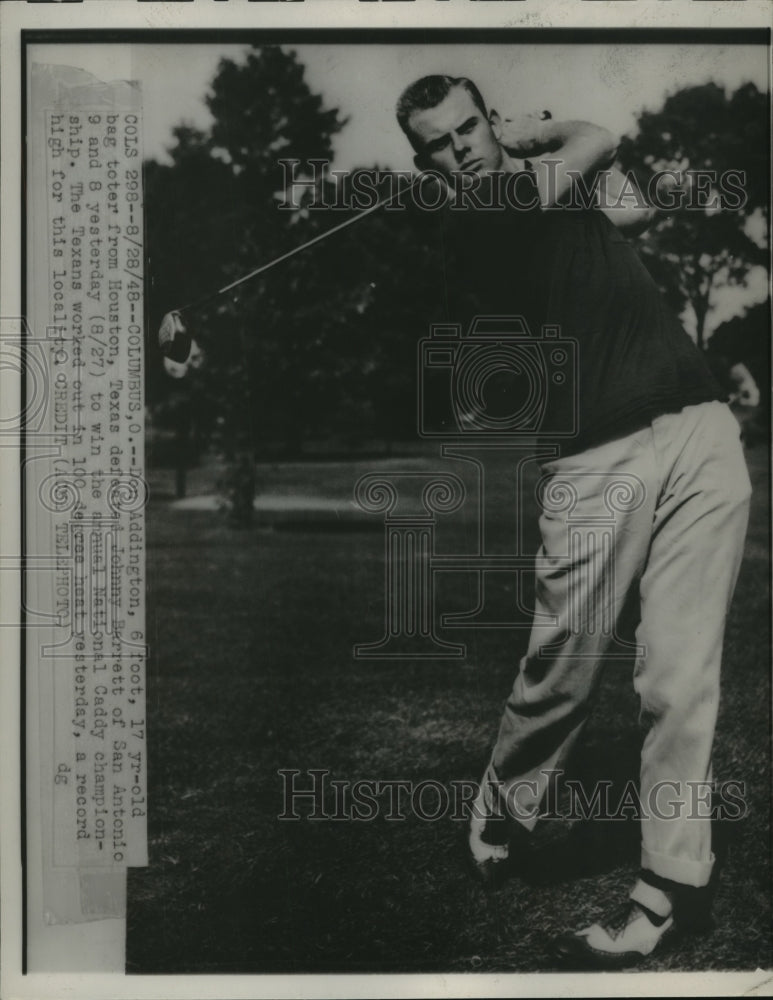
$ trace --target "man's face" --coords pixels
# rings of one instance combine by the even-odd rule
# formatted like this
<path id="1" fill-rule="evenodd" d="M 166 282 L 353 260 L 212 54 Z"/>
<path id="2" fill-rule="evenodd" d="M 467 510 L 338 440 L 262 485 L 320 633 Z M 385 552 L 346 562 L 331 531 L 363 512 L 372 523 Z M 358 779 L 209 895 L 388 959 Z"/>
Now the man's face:
<path id="1" fill-rule="evenodd" d="M 468 171 L 480 174 L 501 169 L 503 158 L 502 148 L 498 142 L 491 123 L 476 105 L 472 97 L 464 87 L 458 86 L 453 88 L 441 103 L 430 109 L 415 111 L 408 120 L 408 126 L 418 149 L 416 163 L 422 169 L 433 169 L 448 177 L 459 171 Z"/>

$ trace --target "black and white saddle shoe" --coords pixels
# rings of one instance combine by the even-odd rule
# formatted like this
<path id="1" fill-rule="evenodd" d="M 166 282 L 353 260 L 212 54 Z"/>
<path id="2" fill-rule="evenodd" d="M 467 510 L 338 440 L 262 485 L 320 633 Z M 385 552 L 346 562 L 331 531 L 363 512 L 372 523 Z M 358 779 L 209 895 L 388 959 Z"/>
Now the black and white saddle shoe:
<path id="1" fill-rule="evenodd" d="M 553 944 L 553 955 L 562 965 L 577 968 L 611 970 L 635 966 L 649 956 L 666 951 L 675 941 L 677 932 L 672 903 L 666 894 L 639 880 L 632 891 L 628 900 L 599 921 L 574 932 L 561 935 Z"/>

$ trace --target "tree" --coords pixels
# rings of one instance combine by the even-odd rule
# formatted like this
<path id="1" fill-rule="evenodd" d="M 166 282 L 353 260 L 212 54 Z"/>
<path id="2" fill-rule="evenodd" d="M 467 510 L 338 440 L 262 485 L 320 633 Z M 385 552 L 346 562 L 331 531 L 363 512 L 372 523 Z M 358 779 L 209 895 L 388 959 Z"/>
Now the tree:
<path id="1" fill-rule="evenodd" d="M 659 112 L 643 112 L 638 119 L 639 132 L 633 138 L 625 137 L 620 147 L 620 162 L 625 170 L 632 170 L 644 191 L 657 171 L 670 170 L 684 171 L 695 181 L 698 171 L 705 172 L 703 205 L 724 196 L 727 171 L 741 171 L 744 203 L 740 206 L 694 208 L 665 213 L 657 225 L 642 239 L 641 252 L 656 281 L 678 312 L 689 306 L 694 314 L 697 343 L 703 348 L 708 334 L 707 321 L 716 290 L 726 285 L 744 285 L 752 267 L 767 265 L 767 243 L 754 238 L 754 221 L 762 221 L 766 233 L 769 216 L 769 100 L 752 84 L 745 84 L 729 97 L 721 87 L 713 83 L 685 89 L 668 97 Z"/>
<path id="2" fill-rule="evenodd" d="M 206 437 L 220 436 L 225 450 L 235 454 L 281 440 L 287 451 L 298 451 L 308 437 L 415 433 L 415 343 L 442 309 L 442 273 L 437 222 L 424 213 L 378 212 L 241 287 L 235 294 L 213 298 L 189 315 L 193 334 L 205 351 L 195 416 Z M 346 211 L 283 211 L 279 207 L 285 177 L 280 158 L 300 160 L 299 172 L 313 173 L 309 161 L 329 159 L 334 135 L 345 122 L 309 89 L 295 54 L 274 46 L 254 48 L 242 64 L 222 59 L 206 100 L 215 120 L 206 134 L 182 125 L 176 131 L 171 166 L 148 163 L 146 173 L 151 261 L 149 308 L 153 329 L 170 306 L 197 299 L 346 219 Z M 156 375 L 148 396 L 160 403 L 168 390 Z M 332 204 L 332 181 L 327 177 L 322 186 Z"/>
<path id="3" fill-rule="evenodd" d="M 216 120 L 208 134 L 183 125 L 174 130 L 176 144 L 170 151 L 172 165 L 145 164 L 150 270 L 148 310 L 153 330 L 170 306 L 194 302 L 289 247 L 296 238 L 288 213 L 277 212 L 276 190 L 281 186 L 280 154 L 303 160 L 330 157 L 332 135 L 343 125 L 336 112 L 323 109 L 321 100 L 305 85 L 303 69 L 293 54 L 272 46 L 253 49 L 243 63 L 222 59 L 206 100 Z M 289 314 L 290 281 L 271 288 L 246 287 L 236 298 L 215 298 L 185 316 L 206 352 L 206 363 L 200 374 L 196 416 L 207 439 L 217 434 L 228 455 L 254 446 L 253 395 L 263 386 L 253 377 L 263 354 L 268 366 L 284 335 L 282 318 Z M 148 400 L 162 404 L 171 391 L 163 375 L 157 350 L 152 342 Z"/>

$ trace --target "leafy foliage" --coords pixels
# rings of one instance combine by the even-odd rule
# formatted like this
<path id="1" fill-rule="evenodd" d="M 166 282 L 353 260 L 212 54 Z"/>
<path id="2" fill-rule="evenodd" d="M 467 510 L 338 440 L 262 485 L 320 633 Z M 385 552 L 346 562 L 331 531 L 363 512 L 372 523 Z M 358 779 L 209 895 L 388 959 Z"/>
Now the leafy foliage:
<path id="1" fill-rule="evenodd" d="M 431 315 L 442 308 L 442 286 L 433 221 L 407 211 L 379 211 L 244 285 L 191 311 L 185 318 L 207 358 L 199 374 L 195 412 L 203 440 L 220 439 L 226 451 L 282 446 L 296 453 L 310 437 L 343 436 L 343 440 L 410 435 L 415 429 L 415 346 Z M 222 60 L 206 101 L 215 119 L 208 135 L 182 125 L 176 129 L 171 167 L 150 162 L 146 169 L 151 274 L 149 304 L 152 329 L 171 307 L 199 298 L 349 218 L 346 211 L 312 208 L 280 210 L 285 180 L 280 158 L 299 160 L 298 172 L 312 175 L 311 161 L 331 158 L 333 138 L 345 122 L 310 90 L 294 53 L 270 46 L 252 49 L 243 64 Z M 162 422 L 171 389 L 155 361 L 147 390 Z M 334 192 L 328 177 L 322 189 L 332 204 Z"/>
<path id="2" fill-rule="evenodd" d="M 752 84 L 746 84 L 728 96 L 722 88 L 713 83 L 682 90 L 668 97 L 659 112 L 643 111 L 638 120 L 639 131 L 635 137 L 623 139 L 620 150 L 621 165 L 634 172 L 644 190 L 657 170 L 677 170 L 695 178 L 698 171 L 705 172 L 703 209 L 696 207 L 699 199 L 694 192 L 694 207 L 682 211 L 665 213 L 660 221 L 642 240 L 641 251 L 656 281 L 677 311 L 689 305 L 694 312 L 698 344 L 705 346 L 707 319 L 716 290 L 727 285 L 745 285 L 751 268 L 767 265 L 767 248 L 752 237 L 750 223 L 761 216 L 766 230 L 769 216 L 769 100 Z M 740 207 L 725 199 L 725 207 L 709 207 L 723 198 L 728 170 L 741 173 L 744 198 Z"/>
<path id="3" fill-rule="evenodd" d="M 372 439 L 404 438 L 415 435 L 416 344 L 433 320 L 447 320 L 448 300 L 460 290 L 444 284 L 449 255 L 438 213 L 381 210 L 227 294 L 204 303 L 185 316 L 207 359 L 192 381 L 174 387 L 164 375 L 155 344 L 151 345 L 147 392 L 158 423 L 176 427 L 180 439 L 219 444 L 228 455 L 268 450 L 296 453 L 311 439 L 335 440 L 343 447 Z M 201 298 L 350 217 L 347 211 L 310 208 L 308 197 L 292 210 L 280 209 L 285 181 L 281 159 L 298 160 L 297 175 L 313 175 L 313 161 L 328 160 L 344 120 L 309 88 L 296 54 L 278 46 L 253 47 L 242 63 L 222 59 L 206 100 L 214 120 L 207 133 L 182 124 L 176 129 L 171 165 L 145 164 L 150 263 L 148 304 L 152 330 L 169 308 Z M 621 164 L 636 174 L 642 187 L 658 170 L 713 171 L 716 177 L 705 196 L 723 194 L 721 179 L 728 170 L 743 172 L 744 205 L 665 213 L 641 242 L 642 256 L 675 309 L 693 309 L 699 343 L 705 342 L 712 303 L 722 286 L 745 284 L 752 268 L 767 264 L 767 251 L 756 233 L 767 229 L 769 206 L 767 149 L 768 99 L 749 84 L 729 95 L 713 83 L 673 93 L 659 111 L 641 113 L 637 136 L 622 140 Z M 328 174 L 317 189 L 332 204 L 336 190 Z M 195 434 L 181 424 L 180 413 L 195 424 Z M 179 393 L 187 393 L 191 406 L 179 406 Z"/>

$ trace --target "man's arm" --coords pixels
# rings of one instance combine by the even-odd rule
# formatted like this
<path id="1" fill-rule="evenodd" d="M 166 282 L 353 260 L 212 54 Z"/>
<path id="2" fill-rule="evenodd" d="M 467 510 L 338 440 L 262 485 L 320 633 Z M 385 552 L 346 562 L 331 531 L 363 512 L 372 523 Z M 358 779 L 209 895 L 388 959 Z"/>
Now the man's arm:
<path id="1" fill-rule="evenodd" d="M 611 167 L 616 157 L 618 142 L 609 130 L 586 122 L 576 121 L 557 122 L 552 120 L 542 121 L 532 116 L 524 116 L 514 119 L 507 119 L 497 122 L 498 138 L 508 153 L 518 157 L 528 157 L 534 174 L 541 204 L 546 208 L 563 203 L 568 199 L 577 180 L 592 181 L 600 170 Z"/>
<path id="2" fill-rule="evenodd" d="M 653 190 L 655 205 L 648 202 L 632 174 L 625 175 L 615 166 L 608 171 L 604 171 L 601 179 L 600 206 L 609 219 L 627 236 L 636 236 L 643 232 L 663 214 L 680 209 L 688 192 L 682 175 L 677 171 L 667 170 L 658 175 Z"/>
<path id="3" fill-rule="evenodd" d="M 627 236 L 638 236 L 652 224 L 657 214 L 657 210 L 649 205 L 632 175 L 625 175 L 618 167 L 612 167 L 602 173 L 598 204 L 600 208 L 613 224 Z"/>

